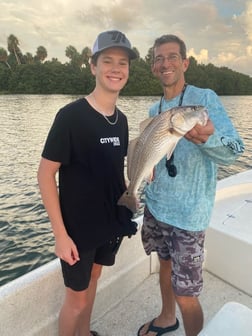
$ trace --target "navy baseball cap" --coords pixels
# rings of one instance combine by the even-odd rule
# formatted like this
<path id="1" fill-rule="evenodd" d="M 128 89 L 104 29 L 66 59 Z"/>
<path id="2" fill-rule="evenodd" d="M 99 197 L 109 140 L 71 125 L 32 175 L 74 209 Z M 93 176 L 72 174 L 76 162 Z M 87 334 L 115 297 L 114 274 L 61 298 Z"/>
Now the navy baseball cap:
<path id="1" fill-rule="evenodd" d="M 137 54 L 132 50 L 131 45 L 131 44 L 127 38 L 122 32 L 116 30 L 112 30 L 110 31 L 106 31 L 99 34 L 95 42 L 93 48 L 92 53 L 93 57 L 95 54 L 112 47 L 119 47 L 125 49 L 125 50 L 128 54 L 130 59 L 134 59 L 137 58 Z"/>

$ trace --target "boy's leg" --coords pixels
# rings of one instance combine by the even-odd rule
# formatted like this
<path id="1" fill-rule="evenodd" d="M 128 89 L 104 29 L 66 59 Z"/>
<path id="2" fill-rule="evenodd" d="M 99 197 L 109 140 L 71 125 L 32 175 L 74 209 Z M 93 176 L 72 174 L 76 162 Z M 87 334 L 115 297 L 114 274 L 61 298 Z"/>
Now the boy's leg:
<path id="1" fill-rule="evenodd" d="M 82 311 L 79 321 L 78 326 L 78 336 L 84 336 L 88 335 L 89 336 L 90 331 L 91 317 L 92 312 L 96 294 L 97 284 L 99 278 L 101 274 L 102 269 L 102 265 L 94 264 L 92 270 L 91 277 L 88 289 L 87 290 L 87 304 L 86 308 Z"/>
<path id="2" fill-rule="evenodd" d="M 66 288 L 66 293 L 64 302 L 60 313 L 59 320 L 59 336 L 75 336 L 75 333 L 78 332 L 78 336 L 90 336 L 90 323 L 92 310 L 96 293 L 97 283 L 99 277 L 101 273 L 102 267 L 101 265 L 93 264 L 90 282 L 88 288 L 82 291 L 75 291 L 69 288 Z"/>
<path id="3" fill-rule="evenodd" d="M 96 293 L 97 286 L 97 282 L 101 274 L 102 269 L 102 265 L 111 266 L 115 263 L 115 256 L 118 250 L 122 240 L 122 237 L 118 237 L 93 250 L 83 253 L 81 253 L 79 262 L 73 266 L 70 266 L 61 260 L 61 262 L 64 280 L 66 287 L 66 293 L 64 302 L 60 313 L 59 322 L 59 336 L 90 336 L 90 325 L 91 315 Z M 83 291 L 82 288 L 86 288 Z"/>

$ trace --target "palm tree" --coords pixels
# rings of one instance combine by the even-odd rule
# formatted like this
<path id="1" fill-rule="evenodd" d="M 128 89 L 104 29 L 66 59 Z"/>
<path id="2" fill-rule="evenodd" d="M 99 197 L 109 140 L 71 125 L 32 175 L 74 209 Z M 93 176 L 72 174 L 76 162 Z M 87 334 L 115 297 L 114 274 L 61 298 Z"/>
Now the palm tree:
<path id="1" fill-rule="evenodd" d="M 150 65 L 151 63 L 152 65 L 153 57 L 153 47 L 152 47 L 150 48 L 149 49 L 147 55 L 146 54 L 145 59 L 146 63 Z"/>
<path id="2" fill-rule="evenodd" d="M 136 53 L 137 57 L 138 60 L 140 58 L 140 54 L 137 48 L 135 47 L 132 48 L 135 53 Z"/>
<path id="3" fill-rule="evenodd" d="M 47 57 L 47 51 L 45 47 L 41 46 L 40 45 L 37 49 L 36 55 L 38 60 L 41 62 L 43 62 Z"/>
<path id="4" fill-rule="evenodd" d="M 75 66 L 78 66 L 80 69 L 83 63 L 82 55 L 80 54 L 74 46 L 71 45 L 66 48 L 65 54 L 69 59 L 70 57 L 71 62 L 70 63 Z"/>
<path id="5" fill-rule="evenodd" d="M 72 60 L 76 58 L 78 54 L 78 52 L 76 48 L 74 46 L 70 45 L 66 48 L 65 53 L 65 55 Z"/>
<path id="6" fill-rule="evenodd" d="M 8 56 L 7 52 L 4 48 L 0 47 L 0 62 L 4 62 L 9 68 L 10 70 L 11 68 L 11 67 L 8 62 Z"/>
<path id="7" fill-rule="evenodd" d="M 89 64 L 89 60 L 92 54 L 91 49 L 88 47 L 86 47 L 82 50 L 81 55 L 81 56 L 83 63 L 85 66 L 86 68 Z"/>
<path id="8" fill-rule="evenodd" d="M 26 64 L 32 64 L 34 62 L 34 58 L 32 54 L 29 52 L 28 52 L 23 56 L 25 57 L 23 57 Z"/>
<path id="9" fill-rule="evenodd" d="M 17 64 L 21 65 L 21 62 L 19 58 L 18 54 L 20 54 L 20 50 L 18 46 L 19 45 L 19 41 L 16 36 L 15 36 L 11 34 L 8 38 L 7 41 L 8 46 L 8 50 L 10 53 L 14 53 L 14 54 L 16 58 Z"/>

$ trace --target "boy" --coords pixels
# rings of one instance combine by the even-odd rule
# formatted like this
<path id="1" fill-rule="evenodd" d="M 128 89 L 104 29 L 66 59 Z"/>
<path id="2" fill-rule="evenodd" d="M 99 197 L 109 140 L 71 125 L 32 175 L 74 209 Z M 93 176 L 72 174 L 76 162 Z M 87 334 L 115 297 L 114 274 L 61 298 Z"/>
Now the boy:
<path id="1" fill-rule="evenodd" d="M 128 79 L 130 61 L 138 56 L 132 49 L 130 42 L 124 34 L 118 31 L 106 31 L 99 34 L 94 44 L 90 67 L 92 73 L 96 79 L 96 85 L 93 91 L 85 98 L 80 99 L 62 108 L 57 115 L 47 138 L 43 152 L 38 172 L 38 180 L 43 202 L 50 220 L 55 238 L 55 253 L 60 259 L 64 281 L 66 288 L 65 299 L 59 317 L 59 336 L 97 336 L 98 332 L 90 331 L 90 323 L 92 310 L 96 292 L 97 281 L 100 276 L 103 265 L 114 265 L 115 256 L 124 235 L 130 235 L 135 233 L 135 227 L 131 219 L 132 215 L 126 208 L 117 206 L 117 201 L 126 188 L 124 177 L 124 158 L 127 152 L 128 140 L 128 130 L 127 117 L 115 106 L 120 91 L 125 85 Z M 55 176 L 59 171 L 59 194 L 58 194 Z"/>

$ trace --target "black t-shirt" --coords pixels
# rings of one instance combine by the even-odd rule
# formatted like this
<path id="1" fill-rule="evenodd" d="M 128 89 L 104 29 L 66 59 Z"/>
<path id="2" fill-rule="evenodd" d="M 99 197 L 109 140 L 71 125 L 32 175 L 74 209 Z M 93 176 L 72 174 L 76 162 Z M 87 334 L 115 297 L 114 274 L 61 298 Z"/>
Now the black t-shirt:
<path id="1" fill-rule="evenodd" d="M 62 108 L 57 114 L 46 141 L 42 156 L 47 159 L 62 163 L 59 172 L 59 193 L 61 209 L 65 226 L 68 233 L 72 238 L 81 252 L 100 245 L 117 236 L 129 235 L 131 229 L 131 221 L 132 213 L 124 207 L 118 206 L 117 201 L 126 188 L 124 177 L 124 158 L 127 152 L 128 140 L 128 129 L 127 118 L 122 112 L 118 110 L 118 122 L 114 125 L 110 125 L 104 117 L 90 106 L 86 99 L 80 99 Z"/>

